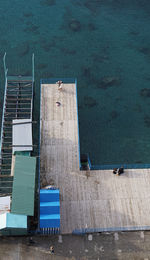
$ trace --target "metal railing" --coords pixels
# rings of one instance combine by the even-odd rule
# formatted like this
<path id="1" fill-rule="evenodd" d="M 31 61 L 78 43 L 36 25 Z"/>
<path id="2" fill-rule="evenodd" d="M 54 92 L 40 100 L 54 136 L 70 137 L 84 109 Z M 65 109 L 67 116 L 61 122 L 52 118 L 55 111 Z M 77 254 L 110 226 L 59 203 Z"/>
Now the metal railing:
<path id="1" fill-rule="evenodd" d="M 5 76 L 5 82 L 4 97 L 4 101 L 3 105 L 2 118 L 1 129 L 1 133 L 0 148 L 0 157 L 1 159 L 2 144 L 3 133 L 4 119 L 5 108 L 6 102 L 7 85 L 7 75 L 8 69 L 6 67 L 6 54 L 5 52 L 3 59 L 4 70 Z"/>
<path id="2" fill-rule="evenodd" d="M 34 52 L 32 55 L 32 81 L 33 83 L 35 79 L 34 74 L 35 73 L 34 70 Z"/>
<path id="3" fill-rule="evenodd" d="M 34 52 L 32 55 L 32 95 L 31 108 L 31 112 L 33 109 L 33 104 L 34 90 Z M 31 122 L 32 120 L 32 112 L 31 114 Z"/>

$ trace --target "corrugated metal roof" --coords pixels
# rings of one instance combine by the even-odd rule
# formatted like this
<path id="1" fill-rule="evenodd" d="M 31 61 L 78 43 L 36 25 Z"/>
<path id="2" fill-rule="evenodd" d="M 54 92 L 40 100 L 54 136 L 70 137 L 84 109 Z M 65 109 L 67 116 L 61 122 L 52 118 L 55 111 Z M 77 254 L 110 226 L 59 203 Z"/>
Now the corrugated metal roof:
<path id="1" fill-rule="evenodd" d="M 31 216 L 35 215 L 34 214 L 34 203 L 35 183 L 36 162 L 36 157 L 20 156 L 16 156 L 14 174 L 13 190 L 12 195 L 12 205 L 11 212 L 13 213 L 26 215 Z"/>
<path id="2" fill-rule="evenodd" d="M 60 226 L 60 209 L 59 194 L 59 190 L 40 190 L 40 228 L 59 228 Z"/>

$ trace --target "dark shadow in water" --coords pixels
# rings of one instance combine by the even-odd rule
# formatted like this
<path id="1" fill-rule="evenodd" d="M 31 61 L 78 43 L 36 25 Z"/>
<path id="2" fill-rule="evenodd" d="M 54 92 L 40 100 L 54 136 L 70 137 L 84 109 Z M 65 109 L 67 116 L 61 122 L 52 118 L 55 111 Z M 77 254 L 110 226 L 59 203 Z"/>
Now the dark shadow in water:
<path id="1" fill-rule="evenodd" d="M 150 128 L 150 116 L 146 115 L 145 117 L 144 115 L 144 123 L 146 127 Z"/>
<path id="2" fill-rule="evenodd" d="M 84 6 L 88 9 L 94 14 L 98 14 L 102 3 L 102 1 L 98 0 L 91 0 L 93 1 L 89 0 L 87 0 L 84 2 Z"/>
<path id="3" fill-rule="evenodd" d="M 75 49 L 71 49 L 64 47 L 59 49 L 65 54 L 71 55 L 75 55 L 77 51 Z"/>
<path id="4" fill-rule="evenodd" d="M 24 29 L 24 32 L 30 32 L 31 33 L 38 34 L 39 33 L 38 29 L 39 31 L 39 26 L 36 25 L 32 23 L 28 23 L 27 27 Z"/>
<path id="5" fill-rule="evenodd" d="M 96 25 L 94 23 L 90 22 L 89 24 L 88 22 L 88 30 L 91 31 L 95 31 L 96 29 Z"/>
<path id="6" fill-rule="evenodd" d="M 80 20 L 82 19 L 82 16 L 79 21 L 79 19 L 77 19 L 75 14 L 71 11 L 73 10 L 67 6 L 66 8 L 65 6 L 65 11 L 63 17 L 63 21 L 61 26 L 60 29 L 65 31 L 69 31 L 75 33 L 80 32 L 82 28 L 82 24 Z"/>
<path id="7" fill-rule="evenodd" d="M 22 76 L 27 76 L 31 75 L 31 71 L 29 70 L 28 70 L 24 72 L 23 71 Z"/>
<path id="8" fill-rule="evenodd" d="M 23 57 L 29 54 L 30 48 L 29 42 L 23 42 L 19 44 L 19 46 L 18 44 L 16 48 L 14 48 L 15 50 L 14 49 L 15 53 L 17 53 L 19 57 Z"/>
<path id="9" fill-rule="evenodd" d="M 45 52 L 49 52 L 51 49 L 52 48 L 56 46 L 56 42 L 53 40 L 47 41 L 49 40 L 43 39 L 42 39 L 40 43 L 40 44 L 42 48 Z"/>
<path id="10" fill-rule="evenodd" d="M 97 86 L 97 87 L 105 90 L 111 87 L 113 87 L 117 86 L 121 84 L 120 78 L 115 76 L 106 76 L 108 77 L 104 77 L 102 78 Z"/>
<path id="11" fill-rule="evenodd" d="M 94 98 L 89 96 L 85 96 L 84 99 L 84 105 L 89 108 L 91 108 L 97 105 L 97 102 L 95 98 L 94 100 Z"/>
<path id="12" fill-rule="evenodd" d="M 68 24 L 69 29 L 74 32 L 78 32 L 81 31 L 81 25 L 80 21 L 75 19 L 71 19 Z"/>
<path id="13" fill-rule="evenodd" d="M 140 32 L 137 30 L 131 30 L 130 32 L 129 30 L 129 35 L 134 36 L 138 36 Z"/>
<path id="14" fill-rule="evenodd" d="M 103 63 L 104 62 L 105 63 L 109 61 L 109 56 L 104 54 L 102 55 L 100 55 L 96 53 L 92 54 L 91 57 L 92 57 L 94 62 L 99 63 Z"/>
<path id="15" fill-rule="evenodd" d="M 150 47 L 149 46 L 147 47 L 142 47 L 139 49 L 139 53 L 140 52 L 149 57 L 150 57 Z"/>
<path id="16" fill-rule="evenodd" d="M 28 18 L 33 17 L 33 13 L 31 12 L 26 12 L 22 15 L 24 15 L 24 17 Z"/>
<path id="17" fill-rule="evenodd" d="M 40 4 L 44 6 L 52 6 L 56 4 L 56 0 L 43 0 L 39 2 L 41 3 Z"/>
<path id="18" fill-rule="evenodd" d="M 145 97 L 150 98 L 150 89 L 148 88 L 144 88 L 140 90 L 140 95 L 141 97 Z"/>
<path id="19" fill-rule="evenodd" d="M 140 113 L 144 110 L 142 110 L 142 106 L 140 104 L 136 103 L 133 110 L 138 113 Z"/>
<path id="20" fill-rule="evenodd" d="M 119 114 L 116 110 L 112 110 L 110 114 L 111 120 L 113 120 L 117 118 L 118 118 Z"/>
<path id="21" fill-rule="evenodd" d="M 82 75 L 86 78 L 91 78 L 92 74 L 92 69 L 90 67 L 87 67 L 83 68 L 83 70 Z"/>
<path id="22" fill-rule="evenodd" d="M 42 69 L 46 69 L 48 65 L 44 63 L 41 63 L 37 65 L 37 68 L 41 70 Z"/>

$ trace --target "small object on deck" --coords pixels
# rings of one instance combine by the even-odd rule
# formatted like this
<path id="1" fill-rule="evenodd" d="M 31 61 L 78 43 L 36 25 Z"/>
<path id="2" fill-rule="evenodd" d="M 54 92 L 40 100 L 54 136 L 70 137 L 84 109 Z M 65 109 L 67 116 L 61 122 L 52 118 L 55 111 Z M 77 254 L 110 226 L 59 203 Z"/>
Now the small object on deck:
<path id="1" fill-rule="evenodd" d="M 36 242 L 32 240 L 34 239 L 31 237 L 29 237 L 29 242 L 28 240 L 29 244 L 30 245 L 35 243 Z"/>
<path id="2" fill-rule="evenodd" d="M 63 82 L 60 80 L 55 83 L 58 85 L 58 90 L 62 90 L 62 86 Z"/>
<path id="3" fill-rule="evenodd" d="M 56 102 L 56 106 L 60 106 L 62 104 L 60 102 Z"/>
<path id="4" fill-rule="evenodd" d="M 53 254 L 54 254 L 54 246 L 50 246 L 50 253 Z"/>
<path id="5" fill-rule="evenodd" d="M 121 167 L 117 169 L 117 175 L 119 175 L 123 173 L 124 173 L 124 169 L 122 165 Z"/>
<path id="6" fill-rule="evenodd" d="M 117 168 L 114 168 L 113 170 L 113 174 L 116 174 L 117 172 Z"/>

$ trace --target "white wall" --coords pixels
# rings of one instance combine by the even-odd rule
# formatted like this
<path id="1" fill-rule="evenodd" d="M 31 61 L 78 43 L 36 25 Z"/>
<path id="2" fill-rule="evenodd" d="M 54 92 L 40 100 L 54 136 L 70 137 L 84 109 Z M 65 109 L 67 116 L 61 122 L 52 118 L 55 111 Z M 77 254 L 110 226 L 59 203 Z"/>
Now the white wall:
<path id="1" fill-rule="evenodd" d="M 3 213 L 5 214 L 1 214 L 0 217 L 0 229 L 6 228 L 6 223 L 7 213 Z"/>

